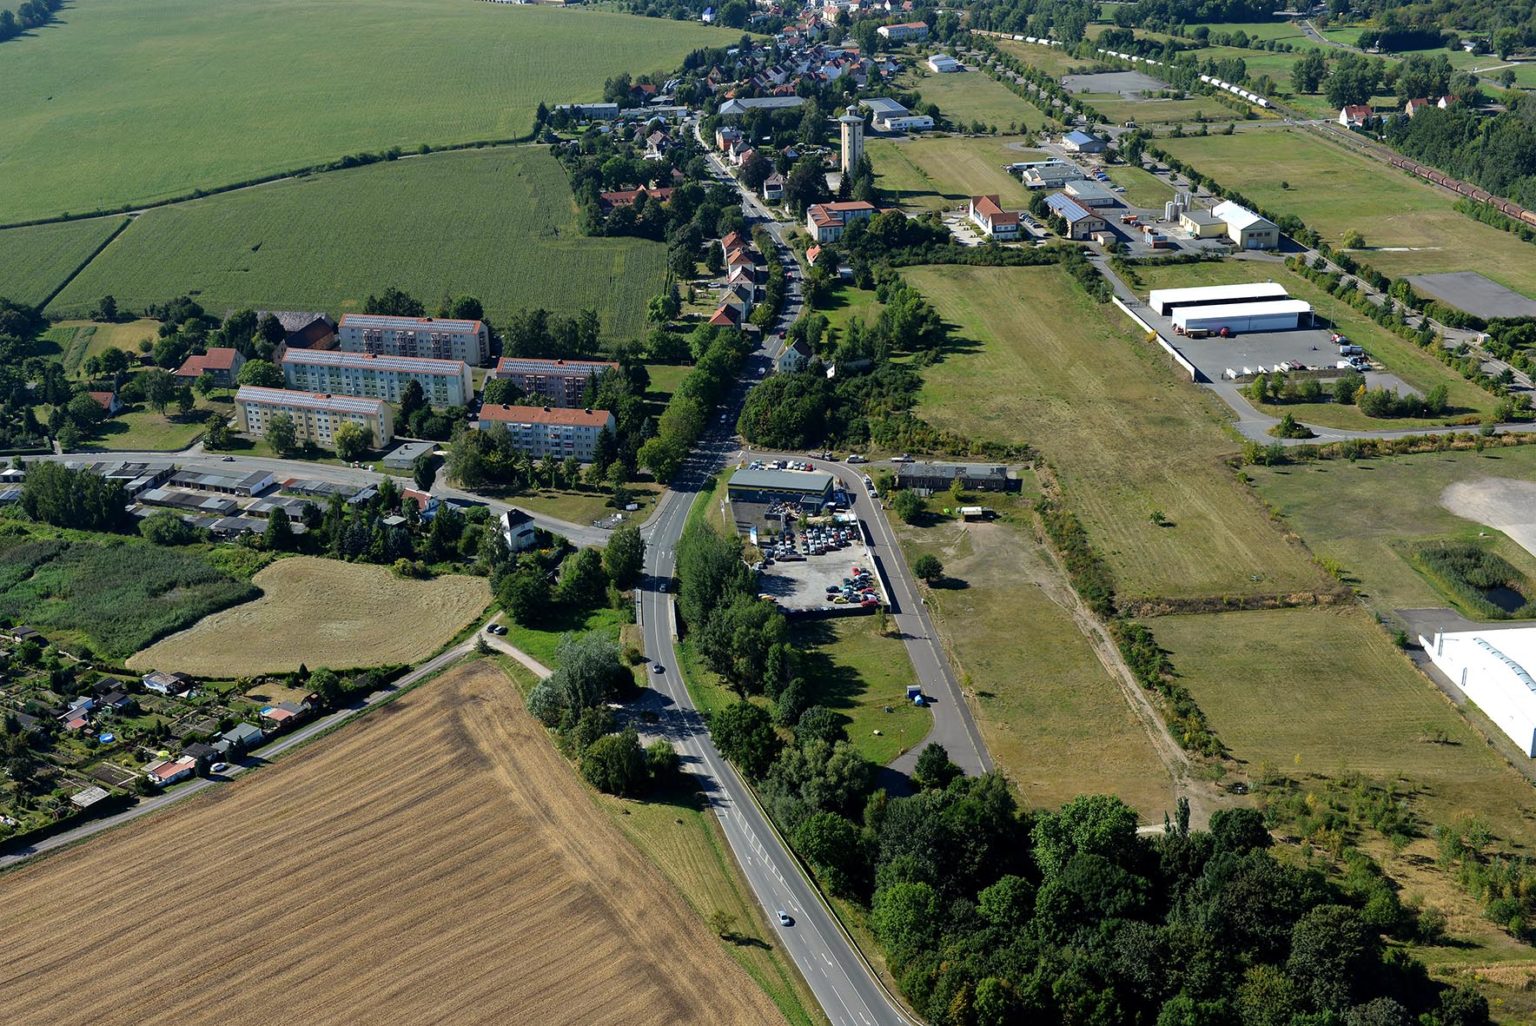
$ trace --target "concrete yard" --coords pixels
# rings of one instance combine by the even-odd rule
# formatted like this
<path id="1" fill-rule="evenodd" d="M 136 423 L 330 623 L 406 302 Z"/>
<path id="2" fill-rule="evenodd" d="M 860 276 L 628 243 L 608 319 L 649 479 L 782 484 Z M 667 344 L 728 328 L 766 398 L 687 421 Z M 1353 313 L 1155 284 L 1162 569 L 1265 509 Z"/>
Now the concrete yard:
<path id="1" fill-rule="evenodd" d="M 874 566 L 867 548 L 860 539 L 845 547 L 819 555 L 807 555 L 804 560 L 776 561 L 770 566 L 763 567 L 759 577 L 758 588 L 760 593 L 771 596 L 788 613 L 826 612 L 847 615 L 872 611 L 856 605 L 841 605 L 832 603 L 826 590 L 828 586 L 841 585 L 844 579 L 850 577 L 854 565 L 873 572 Z M 877 575 L 874 589 L 886 605 L 889 601 L 882 582 Z"/>
<path id="2" fill-rule="evenodd" d="M 1476 316 L 1488 319 L 1504 317 L 1536 317 L 1536 302 L 1493 281 L 1478 272 L 1464 271 L 1412 276 L 1407 279 L 1416 291 Z"/>
<path id="3" fill-rule="evenodd" d="M 1144 73 L 1136 71 L 1126 71 L 1067 76 L 1062 80 L 1065 87 L 1072 93 L 1118 93 L 1123 97 L 1135 97 L 1143 93 L 1153 93 L 1168 89 L 1169 85 Z"/>

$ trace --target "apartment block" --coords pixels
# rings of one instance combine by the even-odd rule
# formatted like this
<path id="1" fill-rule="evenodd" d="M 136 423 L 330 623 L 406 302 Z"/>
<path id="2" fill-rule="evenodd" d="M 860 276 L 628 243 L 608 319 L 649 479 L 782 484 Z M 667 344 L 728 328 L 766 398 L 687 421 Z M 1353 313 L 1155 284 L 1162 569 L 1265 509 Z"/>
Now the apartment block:
<path id="1" fill-rule="evenodd" d="M 505 431 L 511 438 L 515 447 L 536 459 L 546 456 L 562 459 L 572 456 L 582 462 L 591 462 L 598 437 L 605 428 L 612 431 L 616 421 L 609 411 L 601 410 L 499 405 L 487 405 L 481 408 L 477 429 L 484 431 Z"/>
<path id="2" fill-rule="evenodd" d="M 337 346 L 341 351 L 386 356 L 419 357 L 462 361 L 476 367 L 486 366 L 490 350 L 489 331 L 482 321 L 402 317 L 361 314 L 345 314 L 337 327 Z"/>
<path id="3" fill-rule="evenodd" d="M 356 423 L 370 429 L 375 447 L 386 445 L 393 439 L 392 409 L 383 400 L 339 395 L 249 386 L 242 386 L 236 394 L 235 405 L 239 430 L 250 435 L 264 436 L 273 416 L 286 413 L 293 420 L 298 440 L 326 448 L 334 448 L 334 432 L 345 423 Z"/>
<path id="4" fill-rule="evenodd" d="M 545 404 L 565 408 L 582 408 L 585 404 L 585 393 L 589 381 L 606 370 L 619 370 L 617 362 L 511 357 L 501 357 L 494 372 L 494 377 L 511 381 L 531 399 L 540 400 Z"/>
<path id="5" fill-rule="evenodd" d="M 473 396 L 473 381 L 470 366 L 462 360 L 375 355 L 367 353 L 298 349 L 290 349 L 283 355 L 282 368 L 288 388 L 304 391 L 320 392 L 379 399 L 398 405 L 409 384 L 414 381 L 420 384 L 428 404 L 438 408 L 467 405 Z"/>

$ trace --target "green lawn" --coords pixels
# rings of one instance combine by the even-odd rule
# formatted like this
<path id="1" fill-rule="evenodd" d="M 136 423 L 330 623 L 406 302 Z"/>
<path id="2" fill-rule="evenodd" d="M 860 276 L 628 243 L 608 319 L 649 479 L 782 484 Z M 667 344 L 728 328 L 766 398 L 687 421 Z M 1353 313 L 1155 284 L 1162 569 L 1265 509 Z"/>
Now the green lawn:
<path id="1" fill-rule="evenodd" d="M 1107 173 L 1114 184 L 1125 187 L 1124 199 L 1131 205 L 1140 208 L 1162 210 L 1165 204 L 1174 198 L 1174 189 L 1166 181 L 1138 167 L 1119 165 L 1106 167 Z"/>
<path id="2" fill-rule="evenodd" d="M 83 221 L 42 225 L 0 231 L 0 296 L 31 305 L 42 303 L 125 221 L 121 216 Z M 0 155 L 0 166 L 5 158 Z"/>
<path id="3" fill-rule="evenodd" d="M 62 26 L 11 43 L 0 66 L 0 93 L 7 101 L 0 123 L 0 223 L 151 201 L 339 158 L 349 153 L 514 137 L 529 132 L 537 103 L 600 99 L 603 81 L 621 71 L 658 72 L 674 69 L 693 48 L 729 45 L 741 35 L 698 24 L 582 10 L 435 0 L 280 0 L 248 5 L 212 5 L 194 0 L 88 0 L 71 8 Z"/>
<path id="4" fill-rule="evenodd" d="M 604 607 L 582 613 L 573 614 L 559 609 L 549 622 L 537 628 L 517 624 L 508 617 L 502 617 L 501 621 L 508 629 L 505 640 L 548 668 L 557 668 L 559 664 L 556 654 L 560 641 L 566 633 L 583 633 L 598 631 L 617 640 L 621 626 L 627 622 L 626 611 Z"/>
<path id="5" fill-rule="evenodd" d="M 1408 558 L 1412 546 L 1419 542 L 1446 539 L 1483 542 L 1527 574 L 1536 575 L 1536 557 L 1498 531 L 1456 516 L 1440 505 L 1440 496 L 1451 483 L 1488 478 L 1536 479 L 1536 447 L 1522 446 L 1475 452 L 1432 453 L 1357 461 L 1326 461 L 1285 467 L 1248 469 L 1260 495 L 1303 537 L 1318 556 L 1336 564 L 1378 614 L 1393 619 L 1395 610 L 1449 605 L 1448 599 L 1414 569 Z"/>
<path id="6" fill-rule="evenodd" d="M 1172 376 L 1160 354 L 1132 332 L 1130 322 L 1108 305 L 1095 304 L 1058 268 L 991 268 L 951 266 L 912 269 L 903 273 L 959 329 L 959 349 L 928 370 L 917 413 L 934 424 L 968 436 L 1026 442 L 1038 448 L 1059 474 L 1068 506 L 1083 518 L 1093 542 L 1114 573 L 1120 595 L 1184 597 L 1280 592 L 1318 587 L 1321 576 L 1302 552 L 1288 545 L 1259 508 L 1247 501 L 1222 459 L 1237 448 L 1220 426 L 1226 416 L 1206 393 Z M 1167 526 L 1154 524 L 1153 511 L 1163 513 Z"/>
<path id="7" fill-rule="evenodd" d="M 1029 493 L 1009 501 L 990 495 L 975 498 L 1004 512 L 1006 518 L 992 523 L 966 523 L 936 517 L 919 527 L 894 522 L 908 560 L 931 553 L 941 560 L 952 586 L 933 589 L 927 601 L 963 686 L 977 697 L 972 706 L 990 754 L 1018 789 L 1025 807 L 1055 807 L 1081 793 L 1115 793 L 1138 811 L 1143 822 L 1156 822 L 1171 808 L 1172 782 L 1139 721 L 1074 618 L 1075 603 L 1062 575 L 1049 562 L 1030 531 Z"/>
<path id="8" fill-rule="evenodd" d="M 1425 183 L 1320 138 L 1306 130 L 1275 126 L 1234 135 L 1159 139 L 1157 144 L 1228 188 L 1239 190 L 1254 202 L 1281 214 L 1294 213 L 1335 245 L 1350 230 L 1362 231 L 1368 247 L 1360 257 L 1386 275 L 1475 270 L 1517 291 L 1536 298 L 1536 248 L 1507 233 L 1475 221 L 1451 209 L 1453 197 Z"/>
<path id="9" fill-rule="evenodd" d="M 1150 626 L 1218 735 L 1256 779 L 1266 767 L 1280 773 L 1336 776 L 1355 771 L 1376 779 L 1400 779 L 1422 791 L 1416 803 L 1430 823 L 1449 823 L 1466 814 L 1484 818 L 1499 836 L 1527 846 L 1536 836 L 1536 791 L 1481 739 L 1360 608 L 1313 608 L 1157 618 Z M 1431 743 L 1436 731 L 1443 731 L 1451 743 Z"/>
<path id="10" fill-rule="evenodd" d="M 1174 99 L 1153 97 L 1132 99 L 1123 97 L 1117 93 L 1090 93 L 1076 94 L 1084 102 L 1096 109 L 1108 121 L 1117 125 L 1134 119 L 1138 124 L 1155 124 L 1192 123 L 1202 116 L 1209 122 L 1220 122 L 1237 120 L 1237 112 L 1212 97 L 1193 95 L 1185 99 Z"/>
<path id="11" fill-rule="evenodd" d="M 172 408 L 162 415 L 146 406 L 135 407 L 107 421 L 101 426 L 99 439 L 86 443 L 85 447 L 127 451 L 178 451 L 184 449 L 206 430 L 206 416 L 210 407 L 201 405 L 185 418 Z"/>
<path id="12" fill-rule="evenodd" d="M 993 39 L 1000 50 L 1054 77 L 1059 77 L 1080 69 L 1092 67 L 1094 62 L 1076 57 L 1067 53 L 1062 48 L 1011 40 Z"/>
<path id="13" fill-rule="evenodd" d="M 997 194 L 1005 210 L 1026 208 L 1031 194 L 1018 177 L 1002 170 L 1004 164 L 1044 159 L 1047 155 L 1030 147 L 1034 140 L 1022 137 L 980 137 L 962 138 L 929 136 L 906 141 L 872 140 L 865 147 L 881 189 L 903 206 L 924 210 L 943 209 L 964 205 L 971 195 Z"/>
<path id="14" fill-rule="evenodd" d="M 579 524 L 585 524 L 611 516 L 620 510 L 610 504 L 611 490 L 554 490 L 541 488 L 508 496 L 506 501 L 531 512 Z M 631 493 L 631 501 L 639 505 L 639 510 L 624 513 L 625 518 L 639 525 L 647 516 L 663 488 L 652 482 L 632 482 L 627 486 Z"/>
<path id="15" fill-rule="evenodd" d="M 827 317 L 833 331 L 840 331 L 853 321 L 858 320 L 869 326 L 877 321 L 883 308 L 874 290 L 859 289 L 849 282 L 838 286 L 817 310 Z"/>
<path id="16" fill-rule="evenodd" d="M 797 671 L 810 687 L 815 702 L 848 717 L 847 729 L 851 743 L 874 764 L 883 766 L 923 740 L 932 726 L 931 713 L 905 700 L 905 686 L 918 682 L 901 640 L 876 634 L 874 617 L 860 616 L 832 620 L 799 622 L 793 626 L 791 636 L 799 655 Z"/>
<path id="17" fill-rule="evenodd" d="M 103 252 L 48 308 L 59 316 L 81 316 L 108 292 L 133 309 L 187 292 L 216 314 L 237 308 L 324 309 L 335 315 L 360 309 L 367 295 L 396 284 L 432 306 L 446 293 L 476 295 L 492 319 L 502 321 L 515 309 L 539 304 L 564 314 L 595 307 L 609 336 L 630 337 L 644 331 L 646 301 L 659 291 L 665 276 L 665 246 L 632 238 L 599 239 L 583 236 L 565 173 L 547 151 L 529 146 L 434 154 L 321 175 L 147 211 Z"/>
<path id="18" fill-rule="evenodd" d="M 1372 321 L 1301 276 L 1273 264 L 1231 260 L 1219 262 L 1140 268 L 1137 273 L 1146 289 L 1244 283 L 1272 279 L 1284 285 L 1293 297 L 1310 302 L 1317 313 L 1409 385 L 1423 393 L 1440 384 L 1447 385 L 1453 416 L 1439 419 L 1375 419 L 1366 416 L 1355 407 L 1328 403 L 1266 406 L 1264 411 L 1277 415 L 1289 411 L 1304 423 L 1347 429 L 1403 428 L 1439 425 L 1462 415 L 1490 411 L 1495 401 L 1491 394 L 1465 380 L 1423 350 Z"/>
<path id="19" fill-rule="evenodd" d="M 931 72 L 924 65 L 916 65 L 898 79 L 898 86 L 919 92 L 924 102 L 937 105 L 945 118 L 958 128 L 968 128 L 978 120 L 1001 131 L 1013 130 L 1026 133 L 1040 129 L 1044 122 L 1044 114 L 1035 106 L 1011 91 L 983 71 L 977 70 L 940 74 Z"/>

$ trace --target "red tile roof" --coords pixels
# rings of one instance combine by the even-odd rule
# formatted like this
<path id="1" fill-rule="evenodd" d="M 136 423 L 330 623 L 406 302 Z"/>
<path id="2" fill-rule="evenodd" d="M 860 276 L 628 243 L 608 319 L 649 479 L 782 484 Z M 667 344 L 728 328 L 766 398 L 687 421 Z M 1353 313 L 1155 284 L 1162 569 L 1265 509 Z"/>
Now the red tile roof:
<path id="1" fill-rule="evenodd" d="M 114 393 L 110 392 L 100 392 L 95 391 L 86 393 L 106 410 L 110 412 L 112 408 L 114 397 Z"/>
<path id="2" fill-rule="evenodd" d="M 611 415 L 608 411 L 542 407 L 503 405 L 485 405 L 480 412 L 480 419 L 508 423 L 533 423 L 563 426 L 605 427 Z"/>

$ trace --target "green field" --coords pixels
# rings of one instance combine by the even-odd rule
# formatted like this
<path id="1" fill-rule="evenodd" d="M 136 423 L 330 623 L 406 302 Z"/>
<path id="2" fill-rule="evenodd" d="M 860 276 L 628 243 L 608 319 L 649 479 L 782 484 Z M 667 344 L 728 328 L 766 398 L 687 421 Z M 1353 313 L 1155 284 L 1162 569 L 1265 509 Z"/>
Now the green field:
<path id="1" fill-rule="evenodd" d="M 973 707 L 989 753 L 1019 791 L 1026 808 L 1053 808 L 1081 793 L 1113 793 L 1137 810 L 1143 822 L 1157 822 L 1171 808 L 1173 785 L 1143 727 L 1074 618 L 1075 598 L 1027 529 L 1029 494 L 1003 505 L 994 495 L 979 499 L 1006 512 L 1007 520 L 969 524 L 937 517 L 923 526 L 895 525 L 908 561 L 931 552 L 943 562 L 947 578 L 962 586 L 933 589 L 927 601 L 962 685 L 976 696 Z"/>
<path id="2" fill-rule="evenodd" d="M 58 351 L 38 354 L 58 357 L 71 375 L 79 373 L 86 360 L 111 348 L 123 349 L 137 356 L 139 341 L 155 339 L 161 322 L 148 318 L 128 322 L 106 323 L 80 320 L 60 322 L 46 332 L 45 337 L 58 347 Z"/>
<path id="3" fill-rule="evenodd" d="M 1265 769 L 1290 775 L 1361 773 L 1376 779 L 1402 779 L 1423 790 L 1416 804 L 1431 823 L 1450 823 L 1467 814 L 1486 820 L 1498 836 L 1526 845 L 1536 836 L 1536 791 L 1482 740 L 1361 609 L 1298 609 L 1159 618 L 1151 624 L 1158 640 L 1220 737 L 1253 778 Z M 1431 738 L 1443 730 L 1448 743 L 1432 743 Z"/>
<path id="4" fill-rule="evenodd" d="M 1528 574 L 1536 575 L 1536 557 L 1499 532 L 1455 515 L 1440 505 L 1440 496 L 1450 484 L 1487 477 L 1536 479 L 1536 447 L 1522 446 L 1475 452 L 1443 452 L 1356 461 L 1326 461 L 1285 467 L 1248 469 L 1261 496 L 1302 536 L 1318 556 L 1336 564 L 1378 614 L 1392 618 L 1396 609 L 1448 606 L 1447 598 L 1414 569 L 1409 560 L 1410 548 L 1418 542 L 1446 539 L 1481 542 Z"/>
<path id="5" fill-rule="evenodd" d="M 41 304 L 100 246 L 123 221 L 122 216 L 88 221 L 51 224 L 0 231 L 0 296 L 30 305 Z"/>
<path id="6" fill-rule="evenodd" d="M 644 240 L 583 237 L 568 182 L 557 162 L 543 148 L 509 147 L 434 154 L 289 181 L 148 211 L 111 244 L 49 307 L 50 314 L 79 317 L 107 293 L 134 310 L 186 292 L 219 315 L 236 308 L 323 309 L 336 315 L 360 309 L 367 295 L 398 284 L 433 308 L 446 293 L 478 295 L 493 321 L 522 306 L 541 305 L 569 315 L 588 305 L 599 310 L 606 334 L 625 337 L 643 331 L 646 301 L 659 290 L 665 274 L 665 246 Z"/>
<path id="7" fill-rule="evenodd" d="M 877 634 L 873 617 L 860 616 L 823 621 L 805 621 L 794 624 L 790 635 L 798 653 L 797 674 L 805 679 L 815 702 L 849 718 L 846 727 L 852 745 L 876 765 L 885 765 L 921 741 L 932 727 L 931 713 L 906 701 L 905 687 L 918 681 L 900 640 Z"/>
<path id="8" fill-rule="evenodd" d="M 1186 99 L 1144 98 L 1126 98 L 1117 93 L 1098 93 L 1088 92 L 1075 95 L 1094 108 L 1110 123 L 1119 124 L 1133 120 L 1140 124 L 1193 123 L 1200 116 L 1213 123 L 1234 120 L 1239 116 L 1234 110 L 1211 97 L 1193 95 Z"/>
<path id="9" fill-rule="evenodd" d="M 1131 205 L 1139 208 L 1161 210 L 1168 201 L 1174 199 L 1175 191 L 1166 179 L 1160 178 L 1138 167 L 1119 165 L 1106 167 L 1106 172 L 1113 183 L 1125 188 L 1124 198 Z"/>
<path id="10" fill-rule="evenodd" d="M 1037 131 L 1044 123 L 1044 115 L 1037 107 L 1020 97 L 979 69 L 955 73 L 936 74 L 919 65 L 905 72 L 897 81 L 901 87 L 919 92 L 924 102 L 936 104 L 945 117 L 959 128 L 968 128 L 973 122 L 980 121 L 1001 131 L 1009 131 L 1011 125 L 1017 125 L 1016 132 Z"/>
<path id="11" fill-rule="evenodd" d="M 1070 55 L 1060 48 L 1009 40 L 995 39 L 993 41 L 1001 51 L 1010 55 L 1055 77 L 1059 77 L 1073 71 L 1094 66 L 1094 62 Z"/>
<path id="12" fill-rule="evenodd" d="M 1479 272 L 1519 292 L 1536 298 L 1536 248 L 1509 234 L 1477 222 L 1451 209 L 1453 197 L 1369 158 L 1346 150 L 1302 129 L 1269 127 L 1234 135 L 1159 139 L 1157 144 L 1226 187 L 1241 192 L 1253 202 L 1277 212 L 1295 214 L 1335 245 L 1351 229 L 1364 233 L 1368 248 L 1359 256 L 1387 276 L 1470 270 Z"/>
<path id="13" fill-rule="evenodd" d="M 1375 430 L 1438 425 L 1463 414 L 1487 412 L 1494 406 L 1494 396 L 1456 374 L 1422 349 L 1392 333 L 1298 275 L 1272 264 L 1230 260 L 1219 262 L 1139 268 L 1137 274 L 1146 289 L 1244 283 L 1272 279 L 1284 285 L 1293 297 L 1309 302 L 1320 317 L 1346 335 L 1405 382 L 1422 393 L 1442 383 L 1447 386 L 1453 417 L 1437 419 L 1400 418 L 1380 419 L 1367 417 L 1354 406 L 1330 403 L 1266 405 L 1264 411 L 1277 416 L 1289 411 L 1304 423 L 1337 428 Z"/>
<path id="14" fill-rule="evenodd" d="M 671 70 L 695 47 L 728 44 L 740 36 L 705 26 L 591 11 L 441 0 L 271 0 L 262 4 L 212 5 L 195 0 L 86 0 L 70 8 L 64 27 L 11 43 L 0 66 L 0 95 L 7 99 L 0 121 L 0 223 L 151 201 L 331 160 L 350 153 L 515 137 L 529 132 L 537 103 L 599 99 L 604 79 L 626 70 L 637 73 Z"/>
<path id="15" fill-rule="evenodd" d="M 1208 23 L 1204 26 L 1212 33 L 1232 33 L 1242 31 L 1251 38 L 1289 42 L 1294 45 L 1305 44 L 1310 38 L 1297 23 L 1289 21 L 1274 21 L 1257 23 Z M 1201 26 L 1197 24 L 1185 25 L 1185 33 L 1190 36 Z M 1258 54 L 1262 51 L 1251 51 Z"/>
<path id="16" fill-rule="evenodd" d="M 879 188 L 903 206 L 920 209 L 945 209 L 965 204 L 971 195 L 997 194 L 1004 209 L 1026 208 L 1031 194 L 1019 178 L 1001 170 L 1004 164 L 1045 159 L 1047 155 L 1030 147 L 1033 139 L 1000 137 L 947 138 L 927 137 L 904 141 L 871 140 L 865 148 L 875 171 Z"/>
<path id="17" fill-rule="evenodd" d="M 1220 427 L 1225 417 L 1206 393 L 1172 377 L 1159 353 L 1131 332 L 1131 322 L 1107 305 L 1095 304 L 1057 268 L 990 268 L 953 266 L 912 269 L 903 273 L 958 328 L 961 349 L 928 370 L 917 413 L 935 425 L 967 436 L 1022 441 L 1038 448 L 1057 471 L 1066 493 L 1066 505 L 1083 518 L 1095 545 L 1114 573 L 1120 595 L 1182 597 L 1282 592 L 1316 587 L 1322 577 L 1301 551 L 1288 545 L 1257 506 L 1247 501 L 1222 458 L 1237 448 Z M 1152 522 L 1154 510 L 1166 517 L 1165 527 Z"/>

